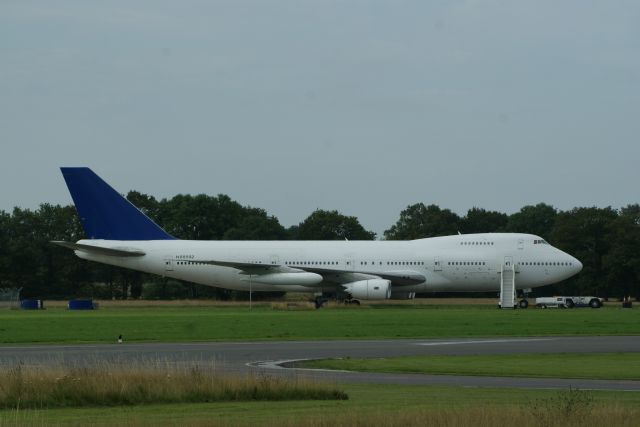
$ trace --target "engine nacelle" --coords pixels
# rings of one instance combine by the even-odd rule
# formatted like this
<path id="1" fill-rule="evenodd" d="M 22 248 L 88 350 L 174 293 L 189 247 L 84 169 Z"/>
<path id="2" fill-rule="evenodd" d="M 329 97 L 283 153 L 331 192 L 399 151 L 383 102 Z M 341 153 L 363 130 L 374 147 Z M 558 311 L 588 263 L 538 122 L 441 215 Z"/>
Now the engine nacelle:
<path id="1" fill-rule="evenodd" d="M 383 279 L 372 279 L 368 280 L 363 280 L 344 284 L 345 290 L 353 299 L 374 300 L 389 299 L 391 295 L 391 282 Z"/>
<path id="2" fill-rule="evenodd" d="M 395 300 L 413 300 L 415 297 L 416 292 L 398 291 L 393 291 L 392 290 L 390 299 Z"/>

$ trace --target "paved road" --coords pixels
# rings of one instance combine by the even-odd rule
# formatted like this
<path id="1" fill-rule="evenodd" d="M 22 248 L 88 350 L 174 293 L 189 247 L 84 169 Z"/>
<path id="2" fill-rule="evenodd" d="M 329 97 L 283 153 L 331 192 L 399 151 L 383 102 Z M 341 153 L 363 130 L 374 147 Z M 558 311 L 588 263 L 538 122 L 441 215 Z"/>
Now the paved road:
<path id="1" fill-rule="evenodd" d="M 336 357 L 388 357 L 406 355 L 452 355 L 580 352 L 640 352 L 640 336 L 621 337 L 606 336 L 602 337 L 553 337 L 427 340 L 356 340 L 263 342 L 164 343 L 87 345 L 0 345 L 0 364 L 12 365 L 20 362 L 26 364 L 53 364 L 86 365 L 96 363 L 143 363 L 161 362 L 215 365 L 218 369 L 228 372 L 258 371 L 278 375 L 292 375 L 324 379 L 339 382 L 402 384 L 424 384 L 487 387 L 556 388 L 602 389 L 640 391 L 640 381 L 583 380 L 527 378 L 479 377 L 439 375 L 389 374 L 321 371 L 296 368 L 296 360 Z"/>

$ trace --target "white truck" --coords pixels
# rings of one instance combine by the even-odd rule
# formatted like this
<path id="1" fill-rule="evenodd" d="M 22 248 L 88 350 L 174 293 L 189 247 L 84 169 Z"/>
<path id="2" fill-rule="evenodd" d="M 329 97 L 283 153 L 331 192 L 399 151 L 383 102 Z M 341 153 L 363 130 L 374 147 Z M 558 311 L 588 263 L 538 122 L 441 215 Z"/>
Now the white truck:
<path id="1" fill-rule="evenodd" d="M 592 296 L 556 296 L 554 297 L 546 297 L 536 298 L 536 308 L 569 308 L 582 307 L 601 308 L 604 299 Z"/>

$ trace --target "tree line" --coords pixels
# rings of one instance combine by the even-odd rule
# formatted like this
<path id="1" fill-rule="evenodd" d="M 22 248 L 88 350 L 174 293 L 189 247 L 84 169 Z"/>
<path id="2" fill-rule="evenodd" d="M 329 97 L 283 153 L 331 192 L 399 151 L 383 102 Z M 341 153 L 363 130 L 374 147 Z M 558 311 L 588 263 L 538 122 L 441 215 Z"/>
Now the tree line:
<path id="1" fill-rule="evenodd" d="M 405 240 L 446 235 L 491 232 L 517 232 L 534 234 L 581 260 L 584 266 L 582 273 L 561 283 L 536 290 L 536 294 L 586 294 L 617 298 L 627 295 L 640 297 L 640 205 L 634 204 L 618 209 L 611 208 L 581 207 L 562 211 L 544 203 L 524 207 L 511 215 L 474 207 L 462 216 L 436 205 L 418 203 L 404 208 L 396 222 L 381 237 L 388 240 Z M 23 287 L 22 296 L 46 299 L 83 297 L 104 298 L 216 298 L 221 299 L 246 298 L 246 293 L 190 284 L 133 271 L 81 260 L 70 251 L 50 244 L 52 240 L 76 241 L 85 237 L 74 206 L 43 204 L 36 210 L 16 208 L 10 213 L 0 211 L 0 288 Z M 172 235 L 180 239 L 211 240 L 374 240 L 377 234 L 364 228 L 356 217 L 343 215 L 337 211 L 317 210 L 297 225 L 286 228 L 263 209 L 242 205 L 226 195 L 177 195 L 169 199 L 157 200 L 152 196 L 131 190 L 127 195 L 128 200 Z"/>

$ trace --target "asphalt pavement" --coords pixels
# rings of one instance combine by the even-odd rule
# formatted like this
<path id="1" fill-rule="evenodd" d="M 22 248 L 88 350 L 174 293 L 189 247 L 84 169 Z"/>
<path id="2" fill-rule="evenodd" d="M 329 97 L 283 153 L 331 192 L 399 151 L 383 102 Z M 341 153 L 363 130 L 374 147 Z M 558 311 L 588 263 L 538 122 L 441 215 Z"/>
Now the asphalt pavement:
<path id="1" fill-rule="evenodd" d="M 338 382 L 361 383 L 446 385 L 476 387 L 503 387 L 557 389 L 572 387 L 586 389 L 640 391 L 640 381 L 588 380 L 552 378 L 522 378 L 409 374 L 392 374 L 313 370 L 298 367 L 301 360 L 343 357 L 370 358 L 412 355 L 480 355 L 487 354 L 636 352 L 640 354 L 640 336 L 573 336 L 569 337 L 491 338 L 481 339 L 339 340 L 315 341 L 168 343 L 141 343 L 66 345 L 0 345 L 0 365 L 24 364 L 86 366 L 96 364 L 144 364 L 155 363 L 198 364 L 212 366 L 222 372 L 238 373 L 257 372 L 272 375 L 289 375 L 314 378 Z"/>

